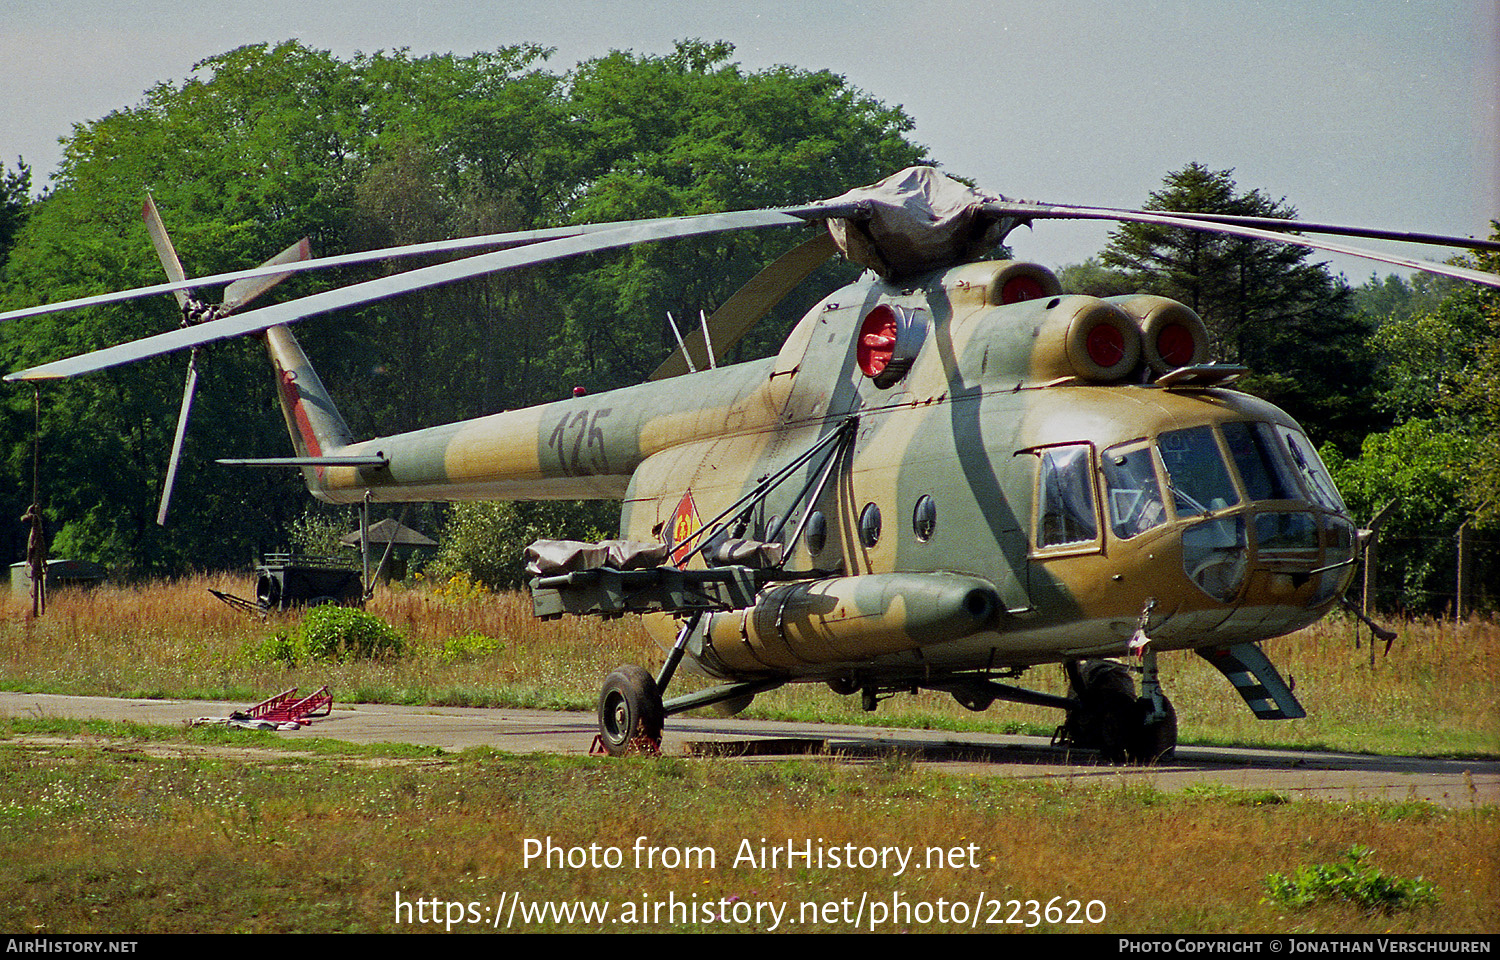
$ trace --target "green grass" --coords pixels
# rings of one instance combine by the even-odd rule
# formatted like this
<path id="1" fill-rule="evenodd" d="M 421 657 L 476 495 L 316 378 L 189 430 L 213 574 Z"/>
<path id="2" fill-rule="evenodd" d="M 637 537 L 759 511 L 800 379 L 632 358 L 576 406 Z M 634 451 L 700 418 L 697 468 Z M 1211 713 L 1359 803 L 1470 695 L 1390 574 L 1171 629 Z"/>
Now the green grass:
<path id="1" fill-rule="evenodd" d="M 454 932 L 490 930 L 466 912 L 511 901 L 609 903 L 615 912 L 670 903 L 776 904 L 796 917 L 806 903 L 830 914 L 779 930 L 936 932 L 946 930 L 1096 932 L 1464 933 L 1495 930 L 1500 922 L 1500 872 L 1495 808 L 1445 809 L 1426 804 L 1318 803 L 1216 788 L 1167 795 L 1145 786 L 1097 787 L 1071 781 L 1029 782 L 935 774 L 898 756 L 862 763 L 515 757 L 484 749 L 440 757 L 396 748 L 325 744 L 315 749 L 240 730 L 231 742 L 264 754 L 248 763 L 211 731 L 10 719 L 0 729 L 0 927 L 15 932 L 380 932 L 445 929 L 448 903 L 462 905 Z M 1369 849 L 1359 867 L 1398 881 L 1421 876 L 1442 907 L 1372 914 L 1364 905 L 1325 898 L 1290 905 L 1267 895 L 1267 878 L 1340 862 L 1356 846 Z M 734 861 L 743 850 L 784 848 L 788 840 L 837 847 L 938 849 L 943 858 L 895 870 Z M 532 920 L 512 930 L 765 930 L 770 921 L 733 923 L 664 914 L 628 924 Z M 931 914 L 855 922 L 845 911 L 863 900 L 870 904 L 984 904 L 981 918 L 1016 921 L 972 925 Z M 526 863 L 527 840 L 580 851 L 619 849 L 621 866 Z M 632 862 L 637 838 L 662 853 L 712 849 L 715 860 L 647 869 Z M 397 923 L 396 896 L 441 902 L 440 924 Z M 1099 922 L 1068 923 L 1046 905 L 1094 905 Z"/>
<path id="2" fill-rule="evenodd" d="M 119 743 L 180 744 L 258 749 L 278 753 L 300 753 L 343 758 L 424 758 L 445 756 L 447 752 L 438 747 L 396 743 L 356 744 L 329 738 L 309 738 L 287 739 L 273 731 L 233 728 L 222 725 L 168 726 L 98 719 L 83 720 L 52 718 L 0 717 L 0 741 L 35 741 L 39 738 L 76 740 L 85 748 L 103 741 Z"/>
<path id="3" fill-rule="evenodd" d="M 1087 778 L 1034 781 L 932 774 L 899 752 L 864 761 L 606 760 L 502 755 L 487 749 L 446 756 L 430 748 L 282 739 L 266 732 L 17 718 L 0 721 L 0 928 L 21 932 L 397 931 L 438 926 L 396 922 L 396 896 L 468 904 L 607 901 L 615 907 L 688 903 L 815 905 L 984 903 L 991 925 L 929 919 L 883 920 L 875 929 L 1012 931 L 1039 928 L 1089 932 L 1482 932 L 1500 929 L 1500 811 L 1474 804 L 1454 811 L 1418 801 L 1323 803 L 1205 784 L 1170 796 L 1138 783 L 1091 787 Z M 601 679 L 619 663 L 658 664 L 662 652 L 633 620 L 538 623 L 516 595 L 456 598 L 405 590 L 382 595 L 370 607 L 405 638 L 401 658 L 285 663 L 255 658 L 267 638 L 297 629 L 297 615 L 249 621 L 208 598 L 202 581 L 60 596 L 44 620 L 28 621 L 13 606 L 0 621 L 0 687 L 25 691 L 255 702 L 288 687 L 331 686 L 338 701 L 592 709 Z M 1349 627 L 1335 619 L 1266 647 L 1310 711 L 1305 721 L 1258 723 L 1219 674 L 1190 654 L 1163 656 L 1164 682 L 1177 707 L 1183 742 L 1479 757 L 1500 756 L 1500 713 L 1493 690 L 1500 665 L 1500 624 L 1478 618 L 1463 626 L 1412 622 L 1388 657 L 1352 647 Z M 1001 703 L 978 715 L 935 692 L 889 699 L 873 714 L 815 684 L 760 695 L 746 716 L 1047 735 L 1060 719 L 1055 711 Z M 887 875 L 879 871 L 733 865 L 740 844 L 823 838 L 828 844 L 975 850 L 976 864 Z M 1383 914 L 1328 896 L 1294 904 L 1268 895 L 1268 878 L 1309 876 L 1358 848 L 1371 851 L 1354 866 L 1396 883 L 1422 877 L 1442 905 Z M 524 841 L 548 838 L 564 847 L 631 849 L 639 836 L 663 848 L 711 847 L 722 859 L 711 869 L 527 867 Z M 606 925 L 538 919 L 522 930 L 766 930 L 764 921 L 718 925 L 701 916 Z M 1101 922 L 1069 923 L 1045 910 L 1054 897 L 1103 911 Z M 1021 685 L 1062 693 L 1060 670 L 1046 666 L 1027 673 Z M 866 929 L 845 918 L 783 929 Z"/>

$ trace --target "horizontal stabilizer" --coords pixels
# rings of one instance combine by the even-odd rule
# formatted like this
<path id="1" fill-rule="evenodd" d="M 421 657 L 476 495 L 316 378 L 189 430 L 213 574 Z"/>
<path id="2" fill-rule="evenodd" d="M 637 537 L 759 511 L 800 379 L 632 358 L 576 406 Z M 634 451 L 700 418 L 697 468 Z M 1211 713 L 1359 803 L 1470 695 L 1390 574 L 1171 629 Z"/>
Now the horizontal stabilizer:
<path id="1" fill-rule="evenodd" d="M 366 456 L 289 457 L 250 459 L 217 459 L 218 464 L 231 466 L 269 467 L 370 466 L 382 467 L 389 465 L 389 460 L 383 456 Z"/>

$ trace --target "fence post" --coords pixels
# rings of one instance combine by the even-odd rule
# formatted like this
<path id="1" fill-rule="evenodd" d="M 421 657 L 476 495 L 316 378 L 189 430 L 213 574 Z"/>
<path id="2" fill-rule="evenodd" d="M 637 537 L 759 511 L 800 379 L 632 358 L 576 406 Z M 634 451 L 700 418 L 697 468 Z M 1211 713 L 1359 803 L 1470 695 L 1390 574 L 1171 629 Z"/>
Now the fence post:
<path id="1" fill-rule="evenodd" d="M 1364 548 L 1363 594 L 1361 608 L 1366 617 L 1371 617 L 1376 588 L 1376 547 L 1378 539 L 1379 529 L 1390 512 L 1399 502 L 1399 497 L 1389 501 L 1376 512 L 1368 527 L 1368 537 L 1365 541 Z M 1373 666 L 1375 637 L 1372 631 L 1371 640 L 1371 661 Z M 1359 642 L 1358 623 L 1356 623 L 1356 648 Z"/>

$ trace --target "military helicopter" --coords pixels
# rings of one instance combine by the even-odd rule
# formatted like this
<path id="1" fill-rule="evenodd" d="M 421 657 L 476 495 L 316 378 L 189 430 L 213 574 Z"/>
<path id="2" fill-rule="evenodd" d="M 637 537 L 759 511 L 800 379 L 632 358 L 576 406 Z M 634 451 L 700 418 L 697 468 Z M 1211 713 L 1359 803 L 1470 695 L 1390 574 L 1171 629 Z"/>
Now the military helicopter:
<path id="1" fill-rule="evenodd" d="M 1288 221 L 1024 203 L 980 193 L 929 168 L 913 168 L 830 200 L 798 207 L 493 235 L 357 257 L 488 246 L 501 249 L 222 318 L 6 376 L 10 382 L 71 376 L 251 332 L 265 338 L 295 456 L 229 463 L 300 468 L 312 494 L 331 503 L 488 499 L 619 499 L 622 538 L 600 544 L 542 540 L 527 550 L 537 616 L 639 614 L 669 652 L 657 673 L 629 664 L 605 678 L 598 704 L 600 746 L 612 755 L 659 744 L 666 716 L 709 705 L 741 710 L 757 694 L 791 682 L 820 682 L 870 708 L 899 691 L 943 690 L 974 711 L 1002 699 L 1063 709 L 1062 741 L 1120 760 L 1152 761 L 1172 753 L 1176 715 L 1159 682 L 1158 653 L 1191 649 L 1220 669 L 1260 719 L 1300 717 L 1305 712 L 1258 644 L 1315 622 L 1339 602 L 1351 579 L 1361 534 L 1302 428 L 1282 410 L 1231 387 L 1244 368 L 1209 362 L 1204 324 L 1186 305 L 1146 294 L 1105 299 L 1065 294 L 1051 271 L 1026 261 L 982 259 L 1017 225 L 1052 218 L 1131 220 L 1341 251 L 1500 287 L 1500 275 L 1353 249 L 1309 232 L 1496 249 L 1497 243 Z M 391 436 L 356 441 L 287 325 L 310 316 L 465 277 L 667 237 L 810 224 L 821 229 L 754 278 L 687 337 L 648 381 L 633 386 Z M 808 311 L 774 358 L 719 365 L 737 339 L 824 260 L 840 251 L 870 270 Z M 349 257 L 291 263 L 14 312 L 6 317 L 350 261 Z M 1004 682 L 1050 662 L 1063 664 L 1071 689 L 1061 697 Z M 664 698 L 683 660 L 721 683 L 701 692 Z"/>

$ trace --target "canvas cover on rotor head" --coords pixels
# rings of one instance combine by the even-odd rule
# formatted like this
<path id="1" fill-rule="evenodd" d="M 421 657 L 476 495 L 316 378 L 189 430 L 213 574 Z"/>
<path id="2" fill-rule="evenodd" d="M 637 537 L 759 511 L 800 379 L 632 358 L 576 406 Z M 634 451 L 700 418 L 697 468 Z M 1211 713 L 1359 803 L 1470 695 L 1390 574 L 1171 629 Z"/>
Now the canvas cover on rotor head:
<path id="1" fill-rule="evenodd" d="M 925 165 L 906 169 L 872 185 L 860 187 L 825 202 L 832 204 L 856 204 L 860 213 L 851 218 L 830 218 L 827 229 L 843 254 L 887 279 L 907 276 L 982 257 L 1021 221 L 1009 217 L 997 218 L 983 210 L 984 203 L 1007 198 L 982 193 Z"/>

